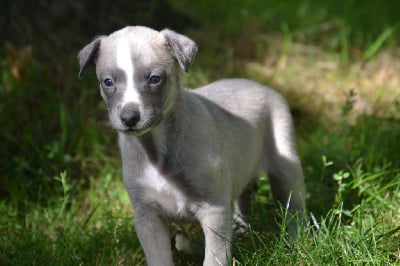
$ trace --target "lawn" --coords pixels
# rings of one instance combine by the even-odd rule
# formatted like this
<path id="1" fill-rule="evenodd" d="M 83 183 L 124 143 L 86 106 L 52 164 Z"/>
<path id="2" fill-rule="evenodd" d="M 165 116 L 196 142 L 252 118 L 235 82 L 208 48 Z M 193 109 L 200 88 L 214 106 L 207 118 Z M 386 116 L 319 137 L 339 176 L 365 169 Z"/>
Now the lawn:
<path id="1" fill-rule="evenodd" d="M 233 265 L 400 265 L 400 47 L 400 3 L 388 0 L 386 5 L 372 1 L 347 1 L 341 5 L 332 0 L 274 1 L 202 1 L 170 0 L 171 8 L 189 17 L 194 26 L 180 30 L 196 41 L 200 48 L 191 71 L 183 76 L 184 85 L 193 88 L 223 77 L 245 77 L 275 88 L 288 99 L 295 120 L 297 143 L 306 179 L 310 224 L 294 238 L 288 238 L 280 218 L 285 213 L 273 203 L 267 176 L 261 176 L 249 234 L 235 237 Z M 121 163 L 115 133 L 105 125 L 106 114 L 93 73 L 82 81 L 78 80 L 77 51 L 99 32 L 77 31 L 81 27 L 73 20 L 59 31 L 37 33 L 26 18 L 16 17 L 13 29 L 29 29 L 25 35 L 19 35 L 11 40 L 0 38 L 0 265 L 145 265 L 143 254 L 133 226 L 133 211 L 121 180 Z M 198 227 L 175 225 L 176 229 L 193 240 L 193 254 L 175 251 L 174 258 L 178 265 L 198 265 L 202 260 L 200 233 Z M 123 1 L 126 14 L 113 13 L 109 20 L 128 25 L 129 5 Z M 16 15 L 21 10 L 10 2 Z"/>

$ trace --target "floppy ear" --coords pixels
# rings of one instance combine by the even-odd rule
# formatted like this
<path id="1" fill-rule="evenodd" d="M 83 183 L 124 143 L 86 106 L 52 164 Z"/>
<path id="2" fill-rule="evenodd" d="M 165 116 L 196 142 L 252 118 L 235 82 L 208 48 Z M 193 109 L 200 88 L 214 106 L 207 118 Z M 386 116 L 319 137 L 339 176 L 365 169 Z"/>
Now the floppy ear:
<path id="1" fill-rule="evenodd" d="M 85 71 L 89 65 L 94 64 L 95 59 L 97 56 L 101 41 L 104 37 L 105 36 L 100 36 L 96 38 L 95 38 L 92 42 L 88 44 L 79 52 L 77 57 L 80 68 L 79 75 L 78 73 L 78 78 L 81 79 Z"/>
<path id="2" fill-rule="evenodd" d="M 190 66 L 198 50 L 197 46 L 195 42 L 189 38 L 185 36 L 168 29 L 165 29 L 160 32 L 166 38 L 168 48 L 171 53 L 177 60 L 181 68 L 186 72 L 188 72 Z"/>

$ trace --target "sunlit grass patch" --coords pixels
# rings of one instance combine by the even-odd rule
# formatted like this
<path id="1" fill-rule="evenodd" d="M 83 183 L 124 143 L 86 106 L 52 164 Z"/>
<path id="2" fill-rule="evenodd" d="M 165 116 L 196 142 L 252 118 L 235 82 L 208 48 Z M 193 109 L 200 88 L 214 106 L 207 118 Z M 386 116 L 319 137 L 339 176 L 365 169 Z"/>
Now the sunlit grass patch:
<path id="1" fill-rule="evenodd" d="M 355 59 L 350 62 L 342 62 L 339 54 L 334 52 L 321 50 L 319 47 L 297 43 L 292 44 L 287 51 L 281 51 L 278 39 L 268 38 L 265 44 L 278 47 L 278 51 L 267 53 L 263 62 L 247 62 L 246 67 L 246 75 L 278 88 L 288 99 L 293 108 L 316 114 L 329 122 L 338 121 L 342 114 L 341 105 L 350 94 L 353 98 L 353 118 L 361 114 L 375 114 L 385 116 L 393 114 L 392 105 L 398 104 L 400 100 L 400 78 L 397 74 L 400 70 L 400 65 L 396 59 L 398 51 L 394 49 L 385 50 L 378 54 L 374 61 L 364 61 L 360 59 Z"/>

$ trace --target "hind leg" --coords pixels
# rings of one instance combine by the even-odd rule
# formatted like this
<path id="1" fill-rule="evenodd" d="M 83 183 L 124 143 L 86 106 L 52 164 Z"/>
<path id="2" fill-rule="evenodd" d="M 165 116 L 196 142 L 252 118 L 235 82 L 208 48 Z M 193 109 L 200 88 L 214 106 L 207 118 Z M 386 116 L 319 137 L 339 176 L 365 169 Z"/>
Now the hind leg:
<path id="1" fill-rule="evenodd" d="M 288 211 L 288 215 L 286 218 L 288 225 L 288 232 L 297 232 L 297 222 L 304 224 L 306 221 L 305 185 L 301 166 L 297 155 L 294 155 L 287 157 L 277 154 L 270 153 L 269 164 L 267 172 L 269 176 L 273 195 L 282 205 L 286 207 Z"/>
<path id="2" fill-rule="evenodd" d="M 295 216 L 299 216 L 297 220 L 301 223 L 306 222 L 306 202 L 305 187 L 303 174 L 300 161 L 297 154 L 295 140 L 293 132 L 293 126 L 290 112 L 286 104 L 275 106 L 270 115 L 271 116 L 270 125 L 266 136 L 265 157 L 265 164 L 268 175 L 270 179 L 271 187 L 274 196 L 282 205 L 287 207 L 288 213 L 286 219 L 288 223 L 288 231 L 296 231 L 297 228 Z"/>
<path id="3" fill-rule="evenodd" d="M 249 184 L 241 194 L 237 201 L 235 202 L 234 213 L 234 231 L 239 234 L 243 234 L 243 233 L 247 232 L 249 226 L 247 222 L 246 223 L 246 218 L 250 216 L 252 212 L 253 206 L 255 204 L 256 196 L 255 191 L 256 193 L 256 182 L 254 181 Z"/>

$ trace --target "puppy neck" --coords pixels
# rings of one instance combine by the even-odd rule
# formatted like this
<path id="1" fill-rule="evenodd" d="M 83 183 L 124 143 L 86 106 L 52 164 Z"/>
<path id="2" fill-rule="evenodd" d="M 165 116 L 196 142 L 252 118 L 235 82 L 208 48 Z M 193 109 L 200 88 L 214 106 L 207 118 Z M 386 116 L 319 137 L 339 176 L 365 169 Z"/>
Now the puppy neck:
<path id="1" fill-rule="evenodd" d="M 148 132 L 140 136 L 137 136 L 137 138 L 142 147 L 150 162 L 161 167 L 162 167 L 164 159 L 169 154 L 171 145 L 174 141 L 175 130 L 177 126 L 176 122 L 174 109 L 163 116 L 163 120 L 157 126 L 153 128 Z M 176 103 L 180 105 L 180 100 Z"/>

